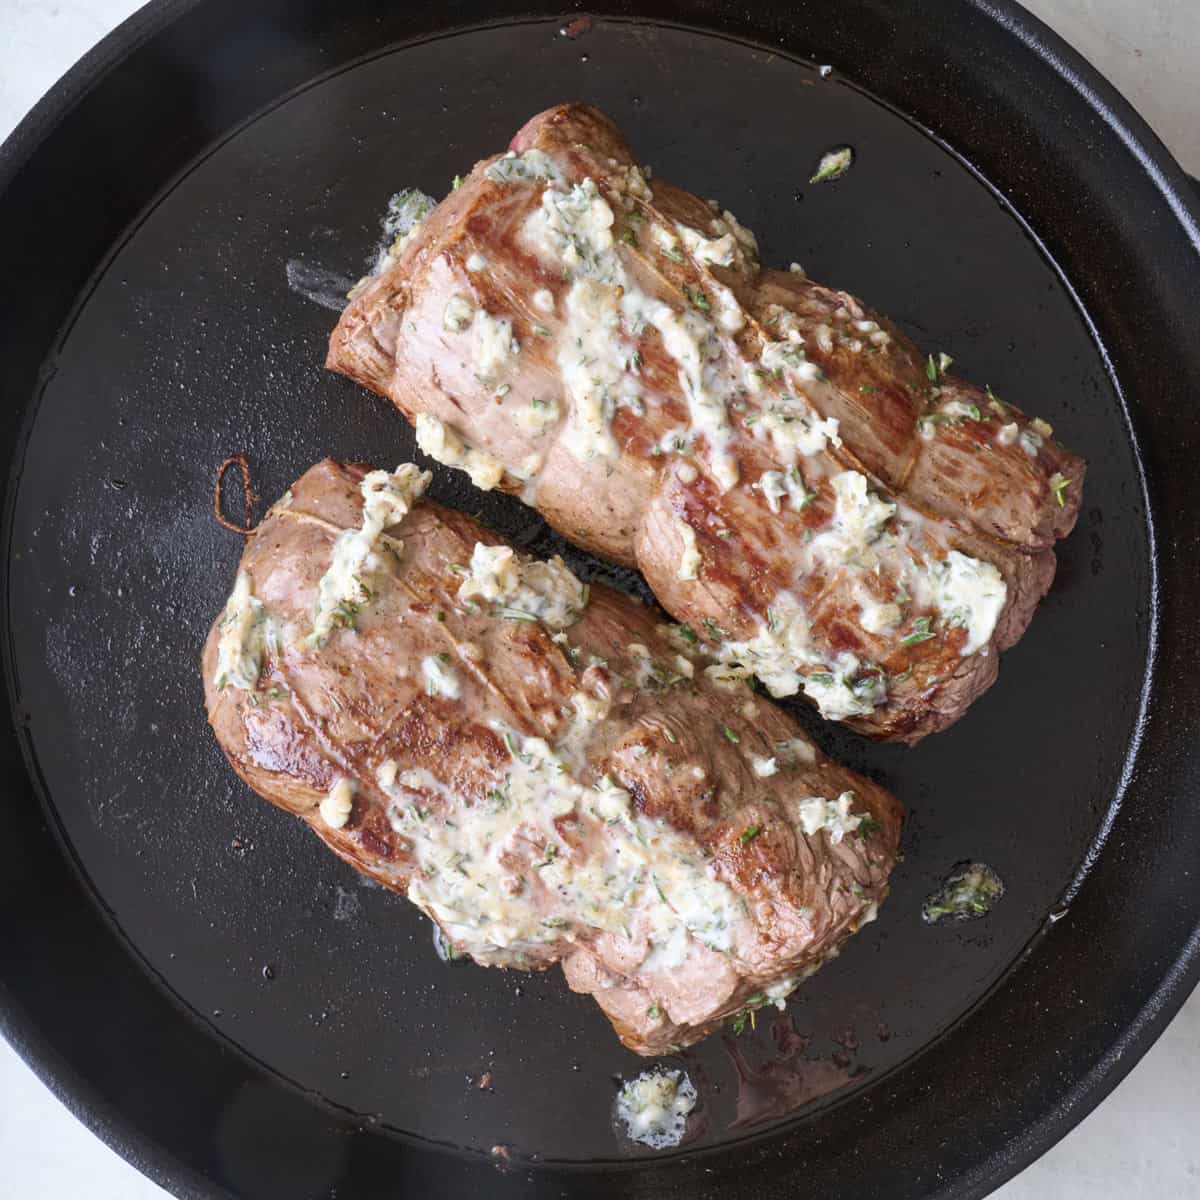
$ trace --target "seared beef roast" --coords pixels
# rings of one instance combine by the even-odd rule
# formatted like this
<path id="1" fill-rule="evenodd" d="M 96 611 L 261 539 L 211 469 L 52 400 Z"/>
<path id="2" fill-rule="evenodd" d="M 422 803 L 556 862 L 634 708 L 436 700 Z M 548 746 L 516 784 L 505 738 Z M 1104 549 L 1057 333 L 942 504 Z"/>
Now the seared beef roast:
<path id="1" fill-rule="evenodd" d="M 480 163 L 432 213 L 394 246 L 380 273 L 358 288 L 332 336 L 327 365 L 392 399 L 417 426 L 419 445 L 437 460 L 467 470 L 478 485 L 515 491 L 578 545 L 641 570 L 662 604 L 732 666 L 756 673 L 777 697 L 803 691 L 830 719 L 841 719 L 870 736 L 913 742 L 957 719 L 996 676 L 998 653 L 1020 637 L 1055 574 L 1054 542 L 1071 531 L 1079 508 L 1085 464 L 1053 440 L 1051 427 L 949 372 L 946 355 L 924 356 L 896 326 L 849 294 L 810 281 L 798 267 L 786 272 L 760 269 L 754 237 L 729 213 L 640 170 L 617 129 L 595 109 L 566 104 L 535 117 L 517 134 L 508 153 Z"/>
<path id="2" fill-rule="evenodd" d="M 208 712 L 216 737 L 238 774 L 261 796 L 302 818 L 333 851 L 363 873 L 406 895 L 439 925 L 451 947 L 485 964 L 540 969 L 560 960 L 572 989 L 594 995 L 627 1046 L 652 1055 L 697 1040 L 734 1014 L 783 999 L 876 912 L 897 854 L 902 809 L 883 789 L 824 758 L 783 711 L 755 694 L 736 670 L 704 660 L 689 633 L 621 592 L 583 584 L 559 561 L 527 560 L 468 517 L 419 499 L 429 476 L 408 465 L 391 474 L 327 460 L 310 469 L 270 511 L 249 540 L 226 608 L 214 624 L 202 658 Z"/>

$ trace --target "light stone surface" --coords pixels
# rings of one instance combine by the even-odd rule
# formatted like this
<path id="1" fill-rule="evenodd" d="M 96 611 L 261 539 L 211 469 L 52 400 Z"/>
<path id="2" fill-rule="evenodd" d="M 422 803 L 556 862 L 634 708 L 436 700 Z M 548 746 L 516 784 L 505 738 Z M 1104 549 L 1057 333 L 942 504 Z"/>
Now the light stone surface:
<path id="1" fill-rule="evenodd" d="M 1108 1100 L 1032 1167 L 993 1195 L 993 1200 L 1179 1200 L 1200 1195 L 1200 1142 L 1195 1133 L 1200 1113 L 1200 997 L 1197 992 L 1156 1045 Z M 1200 73 L 1200 0 L 1025 0 L 1028 6 L 1098 67 L 1131 100 L 1189 171 L 1200 175 L 1200 103 L 1194 83 Z M 168 1195 L 125 1163 L 70 1115 L 5 1043 L 0 1043 L 0 1196 L 52 1200 L 151 1200 Z M 76 59 L 139 5 L 123 0 L 0 0 L 0 138 L 6 135 L 26 111 Z"/>

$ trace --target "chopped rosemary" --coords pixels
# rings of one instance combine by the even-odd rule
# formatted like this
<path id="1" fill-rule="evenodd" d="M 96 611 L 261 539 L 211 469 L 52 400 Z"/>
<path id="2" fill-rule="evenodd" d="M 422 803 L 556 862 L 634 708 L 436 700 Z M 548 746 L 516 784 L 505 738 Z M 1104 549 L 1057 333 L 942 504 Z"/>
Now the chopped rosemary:
<path id="1" fill-rule="evenodd" d="M 851 167 L 853 160 L 853 150 L 847 146 L 843 146 L 828 152 L 822 156 L 816 171 L 810 178 L 810 183 L 817 183 L 834 180 L 841 177 Z"/>
<path id="2" fill-rule="evenodd" d="M 1056 472 L 1049 478 L 1049 486 L 1051 491 L 1054 496 L 1059 507 L 1065 507 L 1064 494 L 1071 481 L 1060 473 Z"/>
<path id="3" fill-rule="evenodd" d="M 528 622 L 535 622 L 539 619 L 534 615 L 523 610 L 510 607 L 502 607 L 497 610 L 498 615 L 505 619 Z"/>
<path id="4" fill-rule="evenodd" d="M 914 620 L 911 632 L 906 636 L 902 638 L 900 644 L 904 646 L 913 646 L 937 636 L 930 628 L 932 618 L 924 616 Z"/>
<path id="5" fill-rule="evenodd" d="M 740 739 L 736 733 L 726 725 L 722 725 L 722 732 L 725 738 L 730 742 L 734 744 L 740 744 Z"/>
<path id="6" fill-rule="evenodd" d="M 762 827 L 756 824 L 743 830 L 739 838 L 741 845 L 747 845 L 758 837 L 762 832 Z"/>
<path id="7" fill-rule="evenodd" d="M 880 831 L 881 827 L 880 823 L 871 815 L 866 815 L 861 820 L 856 831 L 858 836 L 863 839 L 873 836 Z"/>
<path id="8" fill-rule="evenodd" d="M 699 289 L 694 289 L 684 286 L 682 291 L 692 305 L 701 311 L 708 312 L 711 308 L 711 304 L 704 292 Z"/>

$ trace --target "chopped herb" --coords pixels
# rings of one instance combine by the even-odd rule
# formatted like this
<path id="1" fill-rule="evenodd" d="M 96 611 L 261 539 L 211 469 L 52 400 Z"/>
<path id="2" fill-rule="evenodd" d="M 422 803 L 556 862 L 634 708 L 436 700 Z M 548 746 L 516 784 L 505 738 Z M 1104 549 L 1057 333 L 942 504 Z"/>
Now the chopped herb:
<path id="1" fill-rule="evenodd" d="M 931 383 L 936 383 L 938 379 L 938 367 L 932 355 L 929 355 L 927 359 L 926 370 L 927 377 Z"/>
<path id="2" fill-rule="evenodd" d="M 646 1009 L 646 1016 L 652 1020 L 658 1020 L 661 1015 L 661 1008 L 656 1004 L 652 1004 Z"/>
<path id="3" fill-rule="evenodd" d="M 635 230 L 632 225 L 627 224 L 622 231 L 620 237 L 620 241 L 633 246 L 637 246 L 637 235 Z"/>
<path id="4" fill-rule="evenodd" d="M 537 335 L 544 337 L 550 337 L 550 332 L 548 328 L 540 324 L 533 324 L 531 327 L 532 331 Z"/>
<path id="5" fill-rule="evenodd" d="M 279 687 L 271 687 L 266 693 L 269 699 L 278 700 L 286 698 L 289 694 L 286 688 Z"/>
<path id="6" fill-rule="evenodd" d="M 503 618 L 513 620 L 528 622 L 535 622 L 539 619 L 534 615 L 523 610 L 510 607 L 502 607 L 497 610 L 497 614 Z"/>
<path id="7" fill-rule="evenodd" d="M 663 247 L 663 253 L 670 259 L 675 262 L 680 263 L 684 262 L 684 256 L 677 246 Z"/>
<path id="8" fill-rule="evenodd" d="M 664 725 L 663 730 L 664 735 L 669 742 L 676 745 L 678 739 L 672 730 L 668 727 Z"/>
<path id="9" fill-rule="evenodd" d="M 950 414 L 942 412 L 936 412 L 923 415 L 920 419 L 920 424 L 927 426 L 935 426 L 945 424 L 957 424 L 957 418 Z"/>
<path id="10" fill-rule="evenodd" d="M 1056 472 L 1050 477 L 1049 484 L 1050 489 L 1054 496 L 1059 507 L 1065 507 L 1064 494 L 1071 481 L 1060 473 Z"/>
<path id="11" fill-rule="evenodd" d="M 740 739 L 736 733 L 727 726 L 722 725 L 722 731 L 725 738 L 730 742 L 734 744 L 739 744 Z"/>
<path id="12" fill-rule="evenodd" d="M 911 632 L 902 639 L 900 644 L 904 646 L 913 646 L 937 636 L 930 628 L 932 618 L 925 616 L 916 619 L 913 623 Z"/>
<path id="13" fill-rule="evenodd" d="M 834 676 L 830 673 L 822 672 L 808 675 L 805 682 L 810 682 L 819 686 L 832 686 L 834 683 Z"/>
<path id="14" fill-rule="evenodd" d="M 880 824 L 871 814 L 863 817 L 859 824 L 856 832 L 859 837 L 863 839 L 873 836 L 881 830 Z"/>
<path id="15" fill-rule="evenodd" d="M 961 921 L 975 919 L 986 915 L 997 900 L 1003 896 L 1006 887 L 996 872 L 986 864 L 979 862 L 959 864 L 950 874 L 940 888 L 927 899 L 922 907 L 922 918 L 931 925 L 945 918 Z"/>
<path id="16" fill-rule="evenodd" d="M 687 625 L 679 624 L 674 627 L 674 631 L 684 640 L 690 644 L 697 644 L 698 638 L 695 632 Z"/>
<path id="17" fill-rule="evenodd" d="M 704 618 L 702 622 L 709 636 L 713 641 L 718 642 L 723 641 L 725 636 L 720 627 L 710 618 Z"/>
<path id="18" fill-rule="evenodd" d="M 849 146 L 844 146 L 826 153 L 821 158 L 816 172 L 812 175 L 809 182 L 813 184 L 833 180 L 841 177 L 851 167 L 853 160 L 853 151 Z"/>
<path id="19" fill-rule="evenodd" d="M 864 385 L 859 388 L 861 393 L 865 393 L 872 394 L 876 393 L 878 389 L 874 386 Z"/>
<path id="20" fill-rule="evenodd" d="M 456 174 L 453 178 L 451 187 L 453 192 L 459 190 L 462 184 L 463 180 L 461 176 Z"/>
<path id="21" fill-rule="evenodd" d="M 511 757 L 518 758 L 518 754 L 512 734 L 506 731 L 503 736 L 503 741 Z"/>
<path id="22" fill-rule="evenodd" d="M 762 832 L 762 827 L 756 824 L 743 830 L 739 838 L 741 845 L 747 845 L 758 837 Z"/>
<path id="23" fill-rule="evenodd" d="M 711 304 L 704 292 L 699 289 L 691 289 L 684 285 L 683 293 L 695 308 L 705 312 L 710 311 Z"/>
<path id="24" fill-rule="evenodd" d="M 735 1036 L 739 1036 L 743 1033 L 750 1018 L 750 1013 L 743 1011 L 736 1016 L 732 1023 L 732 1029 Z"/>

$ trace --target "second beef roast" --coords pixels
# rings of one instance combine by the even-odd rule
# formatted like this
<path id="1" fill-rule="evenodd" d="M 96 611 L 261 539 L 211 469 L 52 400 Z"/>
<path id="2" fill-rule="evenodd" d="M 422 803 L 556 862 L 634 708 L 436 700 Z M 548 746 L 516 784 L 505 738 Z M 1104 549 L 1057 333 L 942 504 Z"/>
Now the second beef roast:
<path id="1" fill-rule="evenodd" d="M 310 469 L 270 511 L 246 546 L 233 591 L 205 646 L 203 671 L 210 722 L 233 767 L 262 797 L 300 817 L 342 859 L 413 901 L 440 926 L 451 946 L 484 964 L 536 969 L 561 961 L 572 989 L 593 994 L 628 1047 L 652 1055 L 695 1041 L 735 1013 L 783 999 L 876 913 L 896 857 L 902 810 L 885 791 L 822 756 L 787 715 L 699 656 L 685 634 L 627 595 L 582 583 L 561 563 L 526 560 L 470 518 L 419 499 L 428 477 L 409 465 L 392 474 L 325 461 Z"/>

